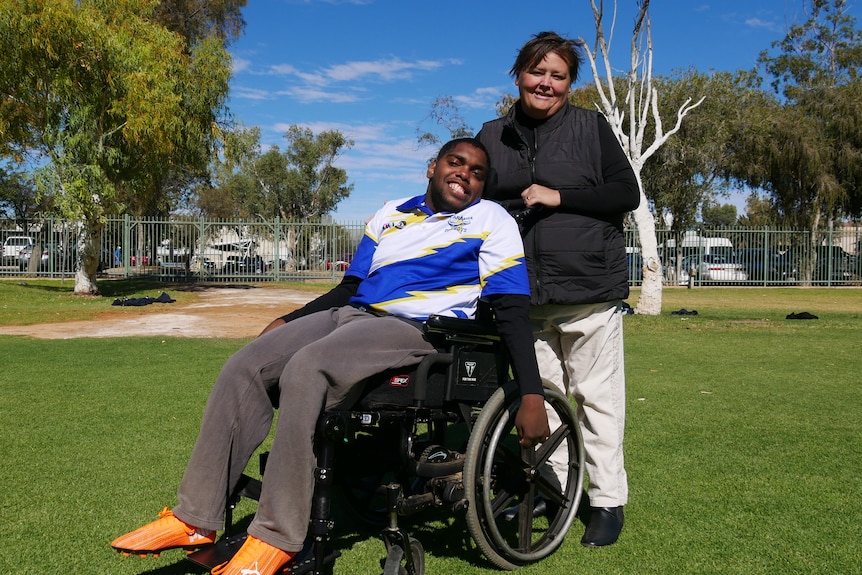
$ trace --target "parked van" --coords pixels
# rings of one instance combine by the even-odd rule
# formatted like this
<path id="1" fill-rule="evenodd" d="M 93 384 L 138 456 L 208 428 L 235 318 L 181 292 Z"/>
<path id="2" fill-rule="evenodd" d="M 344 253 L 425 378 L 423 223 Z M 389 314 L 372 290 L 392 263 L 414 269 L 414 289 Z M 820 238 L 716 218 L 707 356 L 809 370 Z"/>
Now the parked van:
<path id="1" fill-rule="evenodd" d="M 718 255 L 730 258 L 734 256 L 733 245 L 729 238 L 719 237 L 709 237 L 701 236 L 693 232 L 688 232 L 682 238 L 680 242 L 680 247 L 681 257 L 685 257 L 695 255 Z M 669 252 L 673 252 L 676 244 L 674 239 L 668 239 L 665 244 Z"/>
<path id="2" fill-rule="evenodd" d="M 28 249 L 32 250 L 35 244 L 33 237 L 27 236 L 8 236 L 4 242 L 3 247 L 3 260 L 5 261 L 9 259 L 18 258 L 19 255 L 23 250 Z"/>
<path id="3" fill-rule="evenodd" d="M 676 277 L 682 281 L 687 284 L 692 265 L 695 269 L 706 259 L 717 258 L 730 263 L 735 262 L 735 254 L 732 242 L 729 238 L 721 237 L 704 237 L 693 231 L 689 231 L 684 234 L 679 243 L 679 249 L 677 249 L 675 239 L 669 239 L 659 246 L 659 256 L 665 267 L 668 282 L 676 283 Z M 687 269 L 680 269 L 684 264 Z"/>

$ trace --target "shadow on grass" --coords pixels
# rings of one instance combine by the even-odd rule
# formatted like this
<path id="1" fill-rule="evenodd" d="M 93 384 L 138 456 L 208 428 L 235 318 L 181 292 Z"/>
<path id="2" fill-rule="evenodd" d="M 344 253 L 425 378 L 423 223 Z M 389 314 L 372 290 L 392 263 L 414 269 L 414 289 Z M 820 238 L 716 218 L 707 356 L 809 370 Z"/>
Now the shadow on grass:
<path id="1" fill-rule="evenodd" d="M 149 292 L 171 291 L 171 290 L 191 293 L 215 289 L 258 289 L 259 286 L 240 283 L 173 283 L 149 279 L 127 278 L 128 279 L 104 280 L 98 282 L 100 297 L 109 298 L 124 297 Z M 35 280 L 18 282 L 18 286 L 27 290 L 52 294 L 62 294 L 71 293 L 74 288 L 74 278 L 66 282 L 45 281 Z"/>
<path id="2" fill-rule="evenodd" d="M 399 525 L 409 536 L 419 540 L 427 554 L 442 558 L 454 558 L 478 567 L 497 570 L 493 564 L 487 560 L 470 537 L 464 513 L 446 516 L 445 511 L 431 510 L 407 517 L 399 517 Z M 364 523 L 340 509 L 334 507 L 332 511 L 335 528 L 331 534 L 330 547 L 334 550 L 344 553 L 360 543 L 371 540 L 379 542 L 379 557 L 382 562 L 386 556 L 386 549 L 381 535 L 382 528 Z M 190 562 L 182 561 L 176 564 L 145 572 L 140 575 L 179 575 L 195 568 Z M 255 514 L 250 514 L 234 521 L 231 532 L 235 534 L 246 531 Z"/>
<path id="3" fill-rule="evenodd" d="M 208 573 L 208 571 L 202 567 L 196 565 L 191 562 L 181 558 L 177 563 L 141 572 L 140 575 L 186 575 L 189 573 Z"/>

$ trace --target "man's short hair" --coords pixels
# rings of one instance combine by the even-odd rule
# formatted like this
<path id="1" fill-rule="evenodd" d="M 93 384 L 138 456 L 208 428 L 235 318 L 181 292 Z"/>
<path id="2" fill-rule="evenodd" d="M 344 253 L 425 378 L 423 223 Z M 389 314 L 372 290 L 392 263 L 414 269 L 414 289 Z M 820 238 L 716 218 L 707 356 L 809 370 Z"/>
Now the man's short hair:
<path id="1" fill-rule="evenodd" d="M 485 154 L 489 170 L 490 170 L 490 156 L 486 148 L 478 139 L 471 137 L 465 137 L 461 138 L 458 138 L 451 140 L 443 145 L 440 149 L 436 157 L 437 161 L 441 159 L 453 149 L 460 144 L 465 143 L 474 147 L 480 150 Z"/>

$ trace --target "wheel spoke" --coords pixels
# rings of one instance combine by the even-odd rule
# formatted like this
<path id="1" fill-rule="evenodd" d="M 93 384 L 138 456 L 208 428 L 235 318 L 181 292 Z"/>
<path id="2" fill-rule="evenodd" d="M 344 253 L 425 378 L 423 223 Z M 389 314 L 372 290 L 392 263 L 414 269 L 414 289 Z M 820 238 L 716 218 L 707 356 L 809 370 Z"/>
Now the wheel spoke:
<path id="1" fill-rule="evenodd" d="M 521 501 L 519 505 L 519 515 L 518 550 L 527 552 L 531 550 L 532 545 L 534 514 L 535 488 L 532 481 L 527 481 L 526 493 L 522 493 Z M 535 470 L 536 451 L 532 448 L 521 448 L 521 457 L 530 467 L 530 471 Z"/>
<path id="2" fill-rule="evenodd" d="M 486 403 L 471 433 L 464 469 L 465 492 L 469 503 L 467 517 L 471 535 L 485 555 L 497 566 L 506 569 L 514 569 L 542 559 L 558 548 L 573 520 L 583 483 L 583 450 L 575 412 L 567 397 L 554 390 L 546 389 L 546 403 L 557 412 L 562 422 L 545 442 L 534 448 L 521 449 L 514 422 L 520 403 L 517 396 L 497 394 Z M 548 474 L 552 455 L 558 451 L 565 452 L 570 461 L 565 476 L 558 478 Z"/>

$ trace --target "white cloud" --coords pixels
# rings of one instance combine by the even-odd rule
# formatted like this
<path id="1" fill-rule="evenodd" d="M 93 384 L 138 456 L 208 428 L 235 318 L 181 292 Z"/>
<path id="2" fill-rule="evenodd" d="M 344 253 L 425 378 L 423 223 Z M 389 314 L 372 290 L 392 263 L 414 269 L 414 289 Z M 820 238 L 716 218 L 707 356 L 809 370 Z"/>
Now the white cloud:
<path id="1" fill-rule="evenodd" d="M 231 97 L 235 98 L 255 100 L 267 100 L 272 98 L 272 94 L 266 90 L 255 88 L 251 88 L 243 86 L 235 86 L 231 88 Z"/>
<path id="2" fill-rule="evenodd" d="M 414 71 L 428 71 L 437 69 L 443 65 L 440 61 L 423 60 L 412 62 L 406 62 L 396 58 L 383 60 L 360 62 L 352 62 L 331 66 L 323 71 L 326 76 L 335 81 L 353 81 L 363 77 L 380 78 L 386 81 L 400 79 L 409 78 Z"/>
<path id="3" fill-rule="evenodd" d="M 364 82 L 377 83 L 399 81 L 409 79 L 418 72 L 427 72 L 436 70 L 447 64 L 461 64 L 458 60 L 439 61 L 427 60 L 405 61 L 399 58 L 392 58 L 372 61 L 357 61 L 333 65 L 310 72 L 301 70 L 290 64 L 279 64 L 267 66 L 265 75 L 291 76 L 300 82 L 280 90 L 274 94 L 281 96 L 287 96 L 301 103 L 315 103 L 323 101 L 335 104 L 354 103 L 365 99 L 362 94 L 367 92 L 367 88 L 359 83 Z M 250 69 L 250 64 L 245 63 L 244 71 Z"/>
<path id="4" fill-rule="evenodd" d="M 372 61 L 356 61 L 333 65 L 313 71 L 303 71 L 290 64 L 269 65 L 265 73 L 275 75 L 287 75 L 294 76 L 314 85 L 322 85 L 331 82 L 353 82 L 363 78 L 376 79 L 387 81 L 399 80 L 412 77 L 413 73 L 425 71 L 434 71 L 447 64 L 461 64 L 459 60 L 438 61 L 430 60 L 405 61 L 398 58 L 392 58 Z"/>
<path id="5" fill-rule="evenodd" d="M 278 75 L 290 75 L 299 74 L 299 71 L 293 66 L 289 64 L 280 64 L 274 65 L 268 67 L 268 73 Z"/>
<path id="6" fill-rule="evenodd" d="M 278 91 L 277 94 L 283 96 L 288 96 L 301 103 L 314 103 L 325 102 L 330 104 L 343 103 L 352 103 L 362 100 L 356 95 L 345 91 L 337 90 L 322 90 L 315 87 L 307 86 L 298 86 Z"/>
<path id="7" fill-rule="evenodd" d="M 371 125 L 358 125 L 333 122 L 312 122 L 302 124 L 302 127 L 311 129 L 313 133 L 318 134 L 324 131 L 339 131 L 346 137 L 354 141 L 358 146 L 360 142 L 372 142 L 385 140 L 388 136 L 389 126 L 381 124 Z M 291 124 L 287 123 L 277 123 L 271 128 L 280 133 L 286 132 Z"/>
<path id="8" fill-rule="evenodd" d="M 751 18 L 747 18 L 744 22 L 745 26 L 751 28 L 767 30 L 773 32 L 783 32 L 783 26 L 779 23 L 762 19 L 757 17 L 753 17 Z"/>
<path id="9" fill-rule="evenodd" d="M 502 95 L 507 92 L 507 88 L 497 87 L 488 87 L 486 88 L 479 88 L 475 90 L 470 94 L 453 96 L 453 98 L 457 105 L 465 108 L 486 109 L 492 109 L 499 100 Z"/>
<path id="10" fill-rule="evenodd" d="M 235 74 L 243 72 L 249 68 L 251 64 L 251 61 L 243 58 L 235 57 L 235 55 L 232 59 L 232 73 Z"/>

